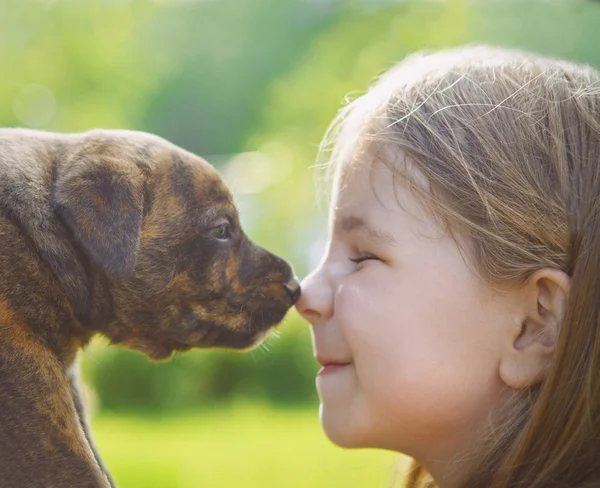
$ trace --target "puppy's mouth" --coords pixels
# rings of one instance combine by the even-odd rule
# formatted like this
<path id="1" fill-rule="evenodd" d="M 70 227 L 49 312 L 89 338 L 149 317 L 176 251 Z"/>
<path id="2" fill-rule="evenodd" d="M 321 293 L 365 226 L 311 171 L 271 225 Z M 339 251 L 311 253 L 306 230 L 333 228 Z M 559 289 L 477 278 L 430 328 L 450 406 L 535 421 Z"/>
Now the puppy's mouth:
<path id="1" fill-rule="evenodd" d="M 281 306 L 271 310 L 260 309 L 230 316 L 228 322 L 223 322 L 209 319 L 205 308 L 199 305 L 193 307 L 175 323 L 163 337 L 149 338 L 145 341 L 139 339 L 134 343 L 130 341 L 124 345 L 137 350 L 156 360 L 165 359 L 171 356 L 175 352 L 184 352 L 194 348 L 199 349 L 218 348 L 238 350 L 249 350 L 259 345 L 268 335 L 284 318 L 290 306 Z"/>
<path id="2" fill-rule="evenodd" d="M 182 319 L 182 327 L 178 328 L 186 343 L 198 348 L 213 347 L 220 347 L 236 349 L 246 349 L 258 344 L 268 333 L 271 329 L 281 323 L 297 299 L 298 290 L 288 291 L 286 287 L 279 285 L 283 292 L 276 294 L 266 294 L 257 290 L 253 290 L 244 297 L 239 297 L 235 300 L 208 302 L 193 304 Z"/>
<path id="3" fill-rule="evenodd" d="M 239 313 L 230 315 L 226 321 L 214 320 L 207 321 L 205 310 L 200 306 L 192 308 L 191 312 L 184 320 L 183 328 L 186 332 L 182 334 L 183 342 L 195 348 L 208 348 L 215 347 L 235 349 L 249 349 L 259 344 L 275 326 L 282 322 L 290 308 L 288 304 L 280 303 L 278 306 L 267 309 L 263 307 L 247 310 L 242 309 Z"/>
<path id="4" fill-rule="evenodd" d="M 208 324 L 200 322 L 195 330 L 189 334 L 185 334 L 182 338 L 181 344 L 190 348 L 215 348 L 248 349 L 257 345 L 266 337 L 273 326 L 256 329 L 248 327 L 240 328 L 232 328 L 231 326 L 220 324 Z"/>

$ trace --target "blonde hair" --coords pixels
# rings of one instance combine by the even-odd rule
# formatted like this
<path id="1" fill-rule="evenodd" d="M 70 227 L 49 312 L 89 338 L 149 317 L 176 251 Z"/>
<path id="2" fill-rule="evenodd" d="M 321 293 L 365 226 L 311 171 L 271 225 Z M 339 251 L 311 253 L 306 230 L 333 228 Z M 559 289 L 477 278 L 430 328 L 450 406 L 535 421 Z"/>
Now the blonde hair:
<path id="1" fill-rule="evenodd" d="M 572 281 L 568 309 L 562 325 L 553 364 L 545 381 L 520 394 L 501 426 L 484 441 L 482 464 L 463 485 L 469 488 L 546 488 L 552 486 L 600 486 L 600 208 L 600 75 L 590 67 L 507 49 L 475 46 L 411 56 L 384 74 L 366 94 L 346 106 L 335 119 L 322 142 L 321 155 L 332 168 L 346 163 L 360 152 L 375 149 L 403 181 L 407 181 L 430 210 L 467 243 L 470 261 L 481 277 L 491 284 L 501 286 L 526 280 L 535 271 L 548 266 L 568 273 Z M 414 178 L 414 172 L 383 156 L 390 150 L 403 150 L 411 164 L 427 180 L 427 189 Z M 426 486 L 426 473 L 418 465 L 406 486 L 413 487 Z"/>

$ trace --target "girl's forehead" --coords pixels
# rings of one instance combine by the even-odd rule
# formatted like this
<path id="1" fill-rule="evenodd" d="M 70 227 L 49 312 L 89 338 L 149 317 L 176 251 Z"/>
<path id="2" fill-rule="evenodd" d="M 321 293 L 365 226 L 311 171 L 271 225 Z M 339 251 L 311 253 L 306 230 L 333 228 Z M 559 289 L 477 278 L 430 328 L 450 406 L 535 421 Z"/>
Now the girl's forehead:
<path id="1" fill-rule="evenodd" d="M 429 180 L 414 161 L 400 145 L 381 141 L 372 141 L 367 145 L 363 145 L 361 149 L 349 154 L 344 158 L 338 161 L 334 172 L 333 185 L 333 194 L 339 197 L 340 190 L 350 186 L 355 186 L 357 181 L 361 183 L 368 182 L 379 187 L 384 186 L 399 187 L 404 190 L 413 187 L 417 187 L 422 191 L 427 193 L 431 190 Z"/>
<path id="2" fill-rule="evenodd" d="M 355 160 L 340 167 L 335 179 L 331 203 L 331 212 L 337 214 L 354 214 L 358 215 L 386 208 L 389 209 L 397 207 L 406 198 L 403 186 L 394 174 L 393 169 L 379 159 L 367 158 L 363 160 Z"/>
<path id="3" fill-rule="evenodd" d="M 340 163 L 336 170 L 329 210 L 330 231 L 342 220 L 355 217 L 369 221 L 377 221 L 381 224 L 393 226 L 396 219 L 405 222 L 408 214 L 416 227 L 424 225 L 429 229 L 433 226 L 439 231 L 439 222 L 437 225 L 425 198 L 417 196 L 416 186 L 420 194 L 429 191 L 429 184 L 427 179 L 401 148 L 397 147 L 395 151 L 390 147 L 377 153 L 363 154 L 361 158 L 354 158 Z"/>

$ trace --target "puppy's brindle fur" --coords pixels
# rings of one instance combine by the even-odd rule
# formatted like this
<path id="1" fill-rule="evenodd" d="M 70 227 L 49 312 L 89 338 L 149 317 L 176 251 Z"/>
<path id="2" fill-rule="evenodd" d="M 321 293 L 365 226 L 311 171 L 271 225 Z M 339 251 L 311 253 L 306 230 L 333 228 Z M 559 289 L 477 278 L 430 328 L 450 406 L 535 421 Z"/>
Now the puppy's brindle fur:
<path id="1" fill-rule="evenodd" d="M 280 322 L 300 292 L 289 264 L 252 243 L 242 231 L 232 197 L 216 171 L 207 162 L 153 135 L 127 131 L 98 131 L 68 135 L 14 129 L 0 130 L 0 485 L 4 488 L 90 488 L 114 486 L 94 447 L 87 425 L 78 388 L 76 354 L 96 334 L 157 360 L 194 347 L 248 348 L 258 343 L 272 326 Z"/>

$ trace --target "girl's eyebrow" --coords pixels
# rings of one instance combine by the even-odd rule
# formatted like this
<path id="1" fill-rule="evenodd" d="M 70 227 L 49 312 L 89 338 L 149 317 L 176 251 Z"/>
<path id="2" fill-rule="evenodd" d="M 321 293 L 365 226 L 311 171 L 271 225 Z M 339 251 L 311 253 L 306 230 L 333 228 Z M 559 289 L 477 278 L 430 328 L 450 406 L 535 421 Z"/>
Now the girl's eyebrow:
<path id="1" fill-rule="evenodd" d="M 366 236 L 366 237 L 375 241 L 384 241 L 390 244 L 397 245 L 396 239 L 389 233 L 374 228 L 367 223 L 362 217 L 350 216 L 346 216 L 341 218 L 335 226 L 337 231 L 340 231 L 345 234 L 358 231 Z"/>

